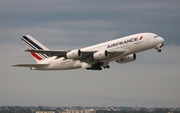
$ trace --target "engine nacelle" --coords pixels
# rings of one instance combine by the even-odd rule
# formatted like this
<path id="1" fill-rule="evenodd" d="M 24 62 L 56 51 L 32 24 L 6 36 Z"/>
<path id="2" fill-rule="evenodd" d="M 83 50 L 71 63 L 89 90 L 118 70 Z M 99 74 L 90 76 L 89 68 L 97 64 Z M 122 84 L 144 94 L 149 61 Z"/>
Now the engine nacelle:
<path id="1" fill-rule="evenodd" d="M 81 57 L 82 55 L 81 50 L 77 49 L 78 50 L 73 50 L 67 53 L 66 56 L 68 59 L 77 59 Z"/>
<path id="2" fill-rule="evenodd" d="M 129 55 L 125 57 L 118 60 L 116 60 L 116 62 L 121 63 L 125 63 L 130 62 L 136 60 L 136 54 L 132 54 L 130 55 Z"/>
<path id="3" fill-rule="evenodd" d="M 96 60 L 101 60 L 106 59 L 109 55 L 107 50 L 102 50 L 100 51 L 99 51 L 93 54 L 93 58 Z"/>

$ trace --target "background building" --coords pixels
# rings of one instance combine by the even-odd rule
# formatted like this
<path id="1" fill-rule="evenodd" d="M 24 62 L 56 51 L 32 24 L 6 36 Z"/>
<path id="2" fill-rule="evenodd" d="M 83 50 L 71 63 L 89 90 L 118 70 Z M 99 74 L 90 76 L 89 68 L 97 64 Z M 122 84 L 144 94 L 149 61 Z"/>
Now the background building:
<path id="1" fill-rule="evenodd" d="M 71 110 L 67 109 L 63 111 L 35 111 L 35 113 L 95 113 L 97 112 L 93 109 L 89 109 L 79 110 Z"/>

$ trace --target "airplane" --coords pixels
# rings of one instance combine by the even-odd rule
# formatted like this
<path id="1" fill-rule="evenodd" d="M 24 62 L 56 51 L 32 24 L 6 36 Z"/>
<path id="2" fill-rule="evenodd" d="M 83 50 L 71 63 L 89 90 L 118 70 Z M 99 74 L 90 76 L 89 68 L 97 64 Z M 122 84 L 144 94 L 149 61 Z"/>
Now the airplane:
<path id="1" fill-rule="evenodd" d="M 36 60 L 37 64 L 17 64 L 12 66 L 24 67 L 28 67 L 32 70 L 65 70 L 74 69 L 85 68 L 88 70 L 102 70 L 102 68 L 106 69 L 110 68 L 109 63 L 114 61 L 120 64 L 125 63 L 131 62 L 136 60 L 136 53 L 155 48 L 158 52 L 161 52 L 161 47 L 165 46 L 164 45 L 164 39 L 156 34 L 146 32 L 148 33 L 140 33 L 123 37 L 124 38 L 120 38 L 102 43 L 87 47 L 79 49 L 67 50 L 50 50 L 31 36 L 29 35 L 25 35 L 21 37 L 22 40 L 28 49 L 23 51 L 26 52 L 30 52 L 34 59 Z"/>

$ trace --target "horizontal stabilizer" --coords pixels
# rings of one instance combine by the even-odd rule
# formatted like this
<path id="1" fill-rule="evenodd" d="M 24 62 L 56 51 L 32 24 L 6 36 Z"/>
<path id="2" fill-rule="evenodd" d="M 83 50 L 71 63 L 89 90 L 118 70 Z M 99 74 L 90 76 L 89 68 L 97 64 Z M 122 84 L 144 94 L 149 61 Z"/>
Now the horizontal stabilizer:
<path id="1" fill-rule="evenodd" d="M 11 66 L 24 67 L 28 67 L 32 68 L 33 67 L 38 68 L 49 65 L 50 64 L 15 64 L 17 65 L 13 65 Z"/>
<path id="2" fill-rule="evenodd" d="M 46 53 L 49 54 L 49 53 L 65 53 L 68 52 L 68 51 L 65 51 L 65 50 L 34 50 L 33 48 L 32 50 L 24 50 L 25 52 Z M 70 50 L 69 51 L 70 51 Z"/>

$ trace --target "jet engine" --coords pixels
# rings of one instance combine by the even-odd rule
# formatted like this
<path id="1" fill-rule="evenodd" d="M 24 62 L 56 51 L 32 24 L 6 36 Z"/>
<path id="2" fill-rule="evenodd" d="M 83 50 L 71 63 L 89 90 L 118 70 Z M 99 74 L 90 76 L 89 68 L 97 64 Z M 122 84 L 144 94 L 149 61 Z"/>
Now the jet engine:
<path id="1" fill-rule="evenodd" d="M 100 51 L 99 51 L 93 54 L 93 58 L 96 60 L 101 60 L 106 59 L 109 55 L 107 50 L 102 50 Z"/>
<path id="2" fill-rule="evenodd" d="M 116 60 L 117 63 L 125 63 L 130 62 L 136 60 L 136 54 L 132 54 L 127 56 L 126 56 L 120 59 Z"/>
<path id="3" fill-rule="evenodd" d="M 77 49 L 78 50 L 73 50 L 67 53 L 66 56 L 68 59 L 77 59 L 81 57 L 82 55 L 81 50 Z"/>

